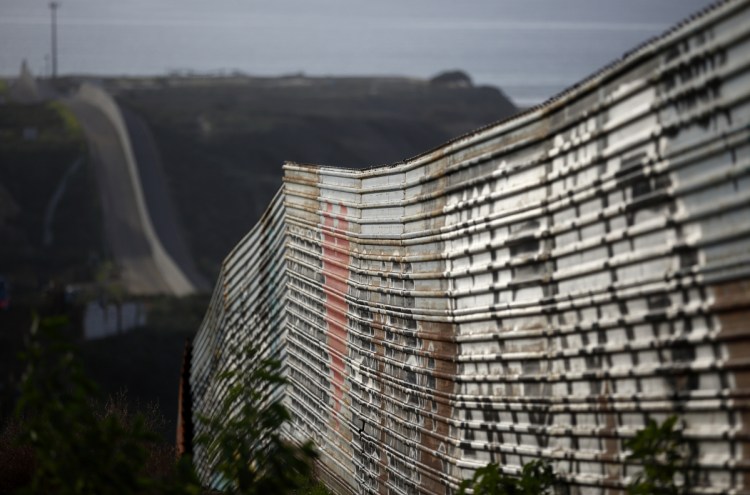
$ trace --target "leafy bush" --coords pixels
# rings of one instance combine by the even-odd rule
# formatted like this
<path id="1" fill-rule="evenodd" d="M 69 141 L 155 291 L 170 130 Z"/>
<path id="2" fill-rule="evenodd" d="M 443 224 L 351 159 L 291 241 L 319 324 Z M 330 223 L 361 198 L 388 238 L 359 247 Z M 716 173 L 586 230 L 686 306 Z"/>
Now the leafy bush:
<path id="1" fill-rule="evenodd" d="M 84 372 L 61 331 L 70 325 L 66 317 L 34 318 L 30 342 L 24 356 L 26 364 L 16 418 L 0 434 L 0 492 L 36 493 L 117 495 L 157 493 L 171 495 L 197 495 L 208 492 L 200 484 L 189 457 L 184 457 L 175 464 L 175 448 L 160 443 L 154 431 L 159 429 L 163 420 L 153 406 L 147 406 L 144 414 L 134 410 L 124 392 L 99 402 L 97 388 Z M 252 368 L 246 372 L 227 372 L 221 376 L 227 386 L 227 393 L 215 416 L 202 419 L 207 431 L 196 440 L 215 462 L 213 471 L 221 480 L 220 487 L 226 492 L 242 494 L 289 493 L 327 495 L 329 491 L 312 476 L 315 452 L 311 442 L 298 446 L 283 439 L 281 429 L 291 416 L 275 394 L 285 383 L 278 360 L 261 359 L 254 348 L 248 347 L 232 356 L 231 362 L 247 363 Z"/>
<path id="2" fill-rule="evenodd" d="M 60 329 L 69 324 L 65 316 L 40 319 L 35 317 L 30 343 L 24 357 L 27 367 L 22 382 L 16 418 L 0 430 L 0 493 L 21 489 L 24 493 L 105 494 L 164 493 L 170 495 L 197 495 L 205 493 L 188 457 L 174 464 L 174 449 L 158 443 L 154 432 L 163 420 L 151 406 L 144 414 L 134 412 L 123 392 L 100 404 L 96 387 L 84 373 L 70 346 L 61 336 Z M 285 441 L 280 431 L 291 416 L 278 398 L 278 389 L 286 384 L 279 361 L 262 358 L 256 348 L 248 346 L 233 354 L 227 362 L 242 363 L 246 368 L 225 372 L 220 377 L 227 391 L 215 416 L 201 418 L 206 431 L 195 440 L 204 447 L 218 477 L 217 486 L 227 492 L 241 494 L 328 494 L 326 487 L 313 478 L 313 461 L 318 457 L 310 441 L 301 446 Z M 629 495 L 676 494 L 686 492 L 695 469 L 690 448 L 684 438 L 676 415 L 659 424 L 653 420 L 624 445 L 632 451 L 627 459 L 643 465 L 643 471 L 626 487 Z M 458 494 L 463 495 L 470 489 L 477 495 L 534 495 L 551 494 L 558 479 L 547 461 L 536 460 L 524 465 L 519 476 L 505 475 L 497 464 L 490 464 L 477 470 L 472 478 L 461 483 Z"/>
<path id="3" fill-rule="evenodd" d="M 308 478 L 307 483 L 298 490 L 292 492 L 297 495 L 332 495 L 332 494 L 325 485 L 324 483 L 313 478 Z"/>
<path id="4" fill-rule="evenodd" d="M 286 383 L 281 374 L 281 362 L 271 359 L 261 359 L 257 349 L 249 345 L 234 353 L 229 362 L 244 363 L 250 366 L 249 370 L 228 371 L 219 376 L 227 388 L 226 394 L 215 416 L 200 418 L 206 427 L 206 432 L 196 437 L 196 443 L 205 447 L 207 457 L 213 461 L 212 472 L 218 475 L 217 486 L 227 492 L 241 494 L 281 494 L 307 487 L 312 474 L 312 462 L 317 456 L 311 441 L 299 447 L 283 439 L 281 429 L 291 416 L 279 399 L 274 398 L 274 392 Z"/>
<path id="5" fill-rule="evenodd" d="M 56 101 L 48 103 L 48 108 L 56 112 L 59 118 L 60 124 L 65 134 L 71 139 L 81 140 L 82 148 L 84 143 L 83 138 L 83 131 L 80 124 L 75 116 L 70 109 L 61 103 Z"/>
<path id="6" fill-rule="evenodd" d="M 21 385 L 21 395 L 17 409 L 22 427 L 19 440 L 32 448 L 35 468 L 27 492 L 33 493 L 82 494 L 124 494 L 148 492 L 162 488 L 158 479 L 147 474 L 146 469 L 149 458 L 149 446 L 154 445 L 158 437 L 150 431 L 142 414 L 130 415 L 111 402 L 108 410 L 97 412 L 94 400 L 98 394 L 94 384 L 83 372 L 70 347 L 59 335 L 58 328 L 66 324 L 66 319 L 58 317 L 35 321 L 29 346 L 25 354 L 27 366 Z"/>
<path id="7" fill-rule="evenodd" d="M 498 464 L 492 463 L 476 471 L 470 480 L 464 480 L 459 487 L 459 495 L 466 495 L 467 489 L 472 488 L 474 494 L 481 495 L 539 495 L 551 493 L 556 481 L 556 477 L 549 463 L 545 460 L 536 460 L 525 464 L 522 469 L 520 477 L 512 476 L 502 473 Z"/>
<path id="8" fill-rule="evenodd" d="M 657 424 L 654 420 L 650 420 L 646 427 L 637 433 L 633 438 L 626 441 L 625 446 L 632 451 L 627 459 L 639 462 L 643 466 L 643 470 L 629 485 L 626 492 L 630 495 L 641 495 L 662 494 L 675 495 L 687 491 L 688 481 L 693 470 L 691 466 L 691 455 L 688 445 L 683 437 L 681 428 L 678 427 L 678 416 L 671 416 L 661 424 Z"/>
<path id="9" fill-rule="evenodd" d="M 632 438 L 625 441 L 624 446 L 631 451 L 627 459 L 642 464 L 643 470 L 627 486 L 627 495 L 652 495 L 656 494 L 675 495 L 688 492 L 689 485 L 696 477 L 697 469 L 693 462 L 693 453 L 684 437 L 677 416 L 670 416 L 660 424 L 652 420 Z M 497 464 L 490 464 L 477 470 L 472 479 L 463 481 L 459 487 L 459 495 L 464 495 L 470 487 L 475 494 L 488 495 L 537 495 L 550 493 L 556 482 L 556 477 L 548 463 L 542 459 L 524 464 L 520 478 L 503 474 Z"/>

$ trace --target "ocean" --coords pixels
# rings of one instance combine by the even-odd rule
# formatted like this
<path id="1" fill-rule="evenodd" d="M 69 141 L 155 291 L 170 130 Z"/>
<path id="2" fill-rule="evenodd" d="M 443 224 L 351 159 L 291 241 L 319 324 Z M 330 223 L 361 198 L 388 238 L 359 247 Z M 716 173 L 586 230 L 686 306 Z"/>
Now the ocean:
<path id="1" fill-rule="evenodd" d="M 532 105 L 547 99 L 710 2 L 706 0 L 528 0 L 382 0 L 378 2 L 351 0 L 136 0 L 116 3 L 111 0 L 66 0 L 58 10 L 58 65 L 60 74 L 125 75 L 155 75 L 171 73 L 243 73 L 251 75 L 391 75 L 430 77 L 444 70 L 462 69 L 478 84 L 498 86 L 519 105 Z M 46 3 L 23 0 L 0 0 L 0 75 L 7 77 L 17 74 L 24 58 L 36 75 L 50 74 L 50 12 Z"/>

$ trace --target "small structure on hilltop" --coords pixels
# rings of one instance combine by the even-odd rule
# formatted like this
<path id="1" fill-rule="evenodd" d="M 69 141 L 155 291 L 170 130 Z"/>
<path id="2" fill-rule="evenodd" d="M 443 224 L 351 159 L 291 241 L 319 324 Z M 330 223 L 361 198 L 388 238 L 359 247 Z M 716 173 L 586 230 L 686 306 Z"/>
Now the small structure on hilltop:
<path id="1" fill-rule="evenodd" d="M 26 60 L 23 60 L 19 76 L 13 83 L 10 88 L 9 94 L 10 100 L 19 103 L 35 103 L 40 101 L 41 99 L 38 85 L 34 77 L 29 68 Z"/>
<path id="2" fill-rule="evenodd" d="M 469 75 L 460 70 L 444 71 L 430 79 L 430 85 L 449 88 L 469 88 L 473 87 L 473 83 Z"/>

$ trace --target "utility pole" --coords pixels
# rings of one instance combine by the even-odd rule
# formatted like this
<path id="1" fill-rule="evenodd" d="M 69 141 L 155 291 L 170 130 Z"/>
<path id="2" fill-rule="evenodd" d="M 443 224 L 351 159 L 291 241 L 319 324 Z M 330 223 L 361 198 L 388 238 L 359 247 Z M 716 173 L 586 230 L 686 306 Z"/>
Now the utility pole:
<path id="1" fill-rule="evenodd" d="M 51 1 L 49 5 L 51 12 L 51 26 L 52 66 L 52 77 L 54 80 L 57 76 L 57 31 L 56 12 L 60 5 L 57 1 Z"/>

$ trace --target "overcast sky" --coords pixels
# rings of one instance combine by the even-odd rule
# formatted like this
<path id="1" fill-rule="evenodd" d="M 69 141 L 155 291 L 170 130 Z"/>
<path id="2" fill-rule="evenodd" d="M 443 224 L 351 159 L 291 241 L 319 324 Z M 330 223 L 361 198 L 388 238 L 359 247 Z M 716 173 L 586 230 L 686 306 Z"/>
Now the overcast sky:
<path id="1" fill-rule="evenodd" d="M 161 74 L 175 70 L 213 71 L 238 69 L 246 73 L 268 75 L 298 72 L 310 74 L 392 74 L 427 77 L 441 70 L 459 68 L 466 70 L 477 82 L 525 89 L 530 100 L 573 83 L 622 53 L 712 2 L 701 0 L 239 0 L 62 0 L 59 12 L 59 66 L 61 73 L 120 74 Z M 0 0 L 0 75 L 16 75 L 22 59 L 26 58 L 34 71 L 42 74 L 49 70 L 50 39 L 48 2 L 35 0 Z"/>

